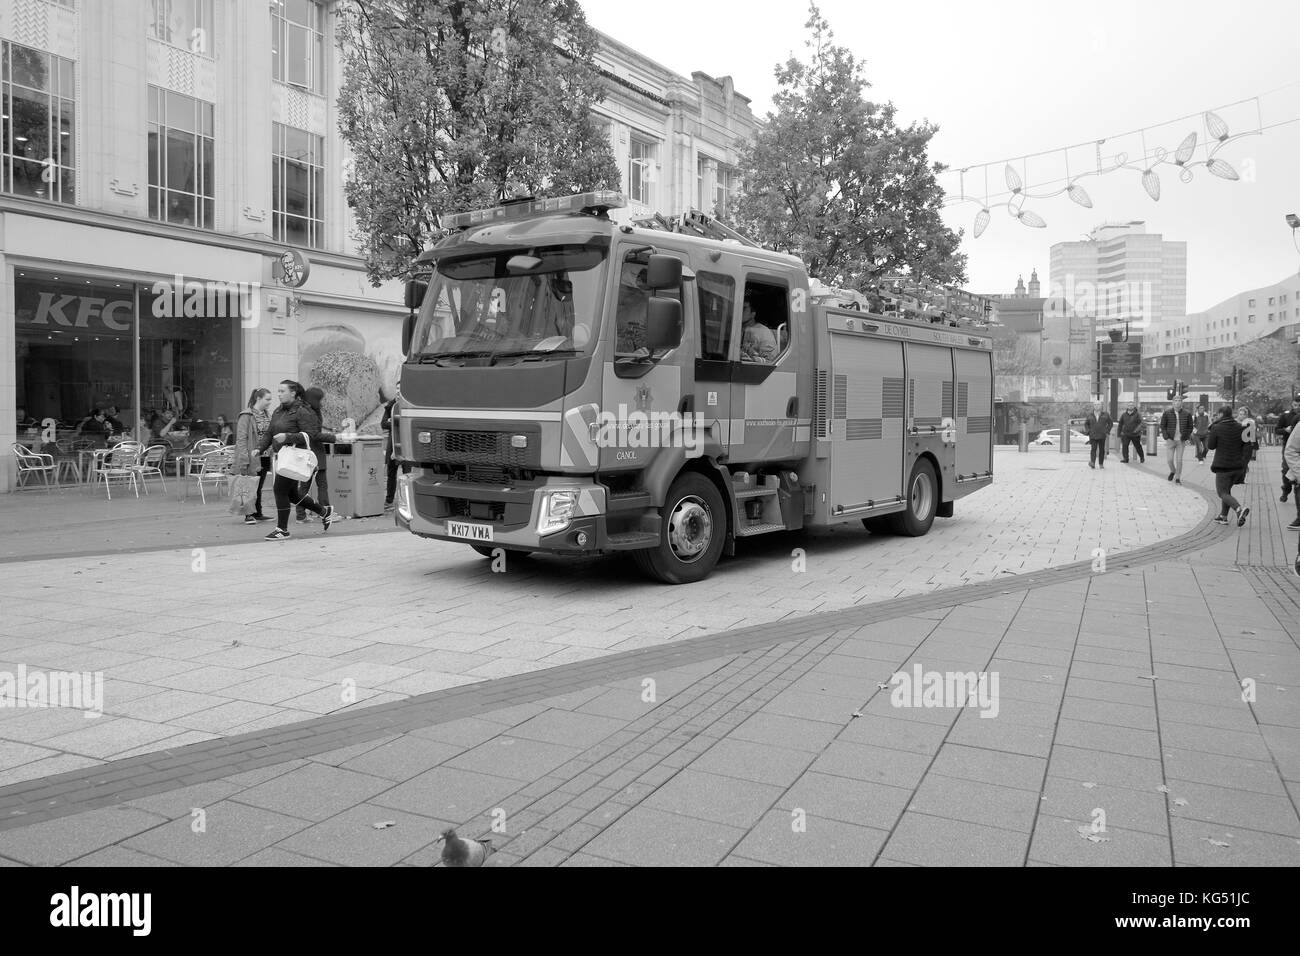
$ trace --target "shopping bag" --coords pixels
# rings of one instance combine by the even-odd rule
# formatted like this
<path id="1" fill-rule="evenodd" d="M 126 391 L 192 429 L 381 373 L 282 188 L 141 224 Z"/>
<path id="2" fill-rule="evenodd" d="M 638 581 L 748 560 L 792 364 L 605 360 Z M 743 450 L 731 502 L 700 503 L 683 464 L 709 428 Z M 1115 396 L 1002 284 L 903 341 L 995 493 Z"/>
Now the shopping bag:
<path id="1" fill-rule="evenodd" d="M 295 446 L 284 446 L 276 453 L 274 461 L 274 471 L 277 476 L 284 476 L 300 482 L 309 481 L 316 470 L 318 463 L 315 455 L 309 448 L 299 448 Z M 310 439 L 306 438 L 309 446 Z"/>
<path id="2" fill-rule="evenodd" d="M 234 478 L 231 490 L 231 503 L 229 509 L 230 513 L 237 515 L 246 516 L 254 512 L 257 486 L 257 479 L 251 476 L 241 475 Z"/>

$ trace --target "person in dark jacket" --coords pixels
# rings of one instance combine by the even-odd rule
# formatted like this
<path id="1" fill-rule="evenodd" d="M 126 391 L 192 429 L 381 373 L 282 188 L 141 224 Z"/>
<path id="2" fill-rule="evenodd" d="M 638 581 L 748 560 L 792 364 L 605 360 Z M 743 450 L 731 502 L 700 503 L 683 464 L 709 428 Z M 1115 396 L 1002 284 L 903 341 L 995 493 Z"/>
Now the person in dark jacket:
<path id="1" fill-rule="evenodd" d="M 1198 409 L 1197 413 L 1194 417 L 1194 430 L 1193 435 L 1196 445 L 1196 458 L 1198 462 L 1204 462 L 1207 452 L 1206 439 L 1210 425 L 1210 418 L 1204 407 Z"/>
<path id="2" fill-rule="evenodd" d="M 1285 448 L 1291 433 L 1297 423 L 1300 423 L 1300 396 L 1294 396 L 1289 409 L 1284 411 L 1279 417 L 1276 423 L 1275 432 L 1281 445 Z M 1282 493 L 1279 500 L 1285 503 L 1294 488 L 1294 484 L 1287 476 L 1289 471 L 1284 455 L 1282 465 Z M 1297 495 L 1297 506 L 1300 510 L 1300 495 Z"/>
<path id="3" fill-rule="evenodd" d="M 326 459 L 328 455 L 325 445 L 336 441 L 336 435 L 323 429 L 323 417 L 321 409 L 324 396 L 323 390 L 318 387 L 312 387 L 305 390 L 305 400 L 322 422 L 322 430 L 320 434 L 321 448 L 315 449 L 320 465 L 314 477 L 316 492 L 316 501 L 323 506 L 329 506 L 327 464 Z M 299 522 L 306 521 L 306 509 L 300 504 L 296 510 L 296 517 Z M 304 497 L 310 490 L 311 481 L 302 485 L 301 493 Z"/>
<path id="4" fill-rule="evenodd" d="M 1168 480 L 1181 484 L 1181 476 L 1185 447 L 1193 432 L 1193 422 L 1191 414 L 1184 409 L 1182 397 L 1175 397 L 1170 409 L 1166 410 L 1161 418 L 1159 428 L 1167 446 L 1167 461 L 1169 468 Z"/>
<path id="5" fill-rule="evenodd" d="M 1216 489 L 1222 505 L 1221 514 L 1213 520 L 1226 526 L 1230 509 L 1235 513 L 1239 527 L 1244 525 L 1250 512 L 1248 507 L 1243 508 L 1231 492 L 1232 486 L 1243 482 L 1249 448 L 1242 439 L 1243 425 L 1234 419 L 1232 409 L 1225 405 L 1219 411 L 1207 437 L 1207 447 L 1215 452 L 1210 469 L 1215 473 Z"/>
<path id="6" fill-rule="evenodd" d="M 1094 468 L 1098 463 L 1104 470 L 1104 461 L 1106 453 L 1106 445 L 1114 423 L 1109 414 L 1101 403 L 1095 403 L 1092 410 L 1086 420 L 1084 430 L 1089 439 L 1090 447 L 1090 468 Z"/>
<path id="7" fill-rule="evenodd" d="M 1237 408 L 1235 418 L 1242 427 L 1242 439 L 1245 446 L 1245 457 L 1246 465 L 1243 471 L 1241 483 L 1245 484 L 1247 479 L 1249 463 L 1257 458 L 1259 446 L 1258 426 L 1248 406 L 1242 405 Z"/>
<path id="8" fill-rule="evenodd" d="M 1140 462 L 1145 463 L 1145 455 L 1141 439 L 1143 427 L 1143 420 L 1135 402 L 1130 402 L 1125 412 L 1120 415 L 1118 431 L 1121 442 L 1122 463 L 1130 462 L 1129 449 L 1130 443 L 1136 451 Z"/>
<path id="9" fill-rule="evenodd" d="M 287 445 L 309 448 L 315 452 L 321 431 L 320 420 L 305 400 L 305 392 L 300 383 L 290 380 L 283 380 L 278 387 L 279 406 L 272 415 L 268 429 L 259 446 L 259 452 L 278 451 Z M 267 540 L 281 540 L 290 537 L 287 527 L 290 513 L 294 505 L 299 504 L 322 518 L 324 530 L 328 532 L 333 516 L 333 508 L 316 503 L 302 491 L 296 479 L 277 474 L 273 486 L 277 510 L 277 527 L 267 536 Z"/>

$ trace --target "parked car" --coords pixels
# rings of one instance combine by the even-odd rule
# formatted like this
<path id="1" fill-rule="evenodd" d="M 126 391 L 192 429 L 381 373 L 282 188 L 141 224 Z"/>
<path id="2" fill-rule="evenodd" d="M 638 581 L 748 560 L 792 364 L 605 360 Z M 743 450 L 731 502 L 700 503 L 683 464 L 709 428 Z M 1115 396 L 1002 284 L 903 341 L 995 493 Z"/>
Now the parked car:
<path id="1" fill-rule="evenodd" d="M 1061 430 L 1057 428 L 1041 430 L 1033 442 L 1039 445 L 1056 445 L 1060 443 Z M 1070 444 L 1081 443 L 1085 445 L 1090 441 L 1086 435 L 1074 429 L 1070 429 Z"/>

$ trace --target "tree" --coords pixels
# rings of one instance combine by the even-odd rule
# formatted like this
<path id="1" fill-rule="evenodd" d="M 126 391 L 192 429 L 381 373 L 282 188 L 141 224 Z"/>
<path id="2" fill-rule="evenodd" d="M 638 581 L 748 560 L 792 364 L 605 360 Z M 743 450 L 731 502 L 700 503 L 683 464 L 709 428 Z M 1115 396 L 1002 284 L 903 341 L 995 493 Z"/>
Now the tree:
<path id="1" fill-rule="evenodd" d="M 965 280 L 966 257 L 958 251 L 961 236 L 945 226 L 939 214 L 944 194 L 935 177 L 946 168 L 927 159 L 927 146 L 938 127 L 926 123 L 897 127 L 893 103 L 879 104 L 864 100 L 864 66 L 847 48 L 834 44 L 832 30 L 815 5 L 810 5 L 809 63 L 792 58 L 774 69 L 779 88 L 774 107 L 753 143 L 741 147 L 742 192 L 737 205 L 737 225 L 757 240 L 802 257 L 811 275 L 833 285 L 867 290 L 886 274 L 907 274 L 917 280 L 958 283 Z"/>
<path id="2" fill-rule="evenodd" d="M 1234 365 L 1246 374 L 1245 388 L 1237 393 L 1237 402 L 1247 404 L 1254 412 L 1262 414 L 1276 410 L 1288 400 L 1297 381 L 1297 349 L 1286 341 L 1266 336 L 1249 342 L 1227 351 L 1220 359 L 1214 373 L 1216 380 L 1232 375 Z"/>
<path id="3" fill-rule="evenodd" d="M 1041 376 L 1047 374 L 1038 344 L 1021 336 L 1013 334 L 997 336 L 993 341 L 994 375 L 1021 377 L 1026 376 Z"/>
<path id="4" fill-rule="evenodd" d="M 608 138 L 594 120 L 591 107 L 603 98 L 602 80 L 593 59 L 599 43 L 576 0 L 351 0 L 341 8 L 339 34 L 344 77 L 338 101 L 340 130 L 353 155 L 344 190 L 356 217 L 358 237 L 371 281 L 408 275 L 412 259 L 439 228 L 442 214 L 492 204 L 518 183 L 539 197 L 619 186 L 619 175 Z"/>

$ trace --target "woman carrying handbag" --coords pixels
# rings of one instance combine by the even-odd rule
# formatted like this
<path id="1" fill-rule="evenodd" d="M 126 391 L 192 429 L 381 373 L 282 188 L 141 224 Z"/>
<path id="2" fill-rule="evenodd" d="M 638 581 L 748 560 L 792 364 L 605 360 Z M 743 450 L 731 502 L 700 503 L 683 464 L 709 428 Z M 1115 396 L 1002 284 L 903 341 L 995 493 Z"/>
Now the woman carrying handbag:
<path id="1" fill-rule="evenodd" d="M 333 508 L 315 503 L 299 486 L 301 482 L 309 480 L 316 463 L 310 445 L 320 437 L 320 420 L 304 399 L 304 388 L 293 380 L 283 380 L 278 387 L 279 405 L 271 417 L 267 433 L 263 438 L 259 449 L 264 455 L 271 449 L 276 453 L 273 462 L 275 477 L 273 488 L 277 511 L 277 527 L 266 536 L 266 540 L 282 540 L 291 536 L 288 530 L 289 516 L 294 506 L 298 504 L 322 518 L 324 530 L 328 532 L 333 516 Z"/>

